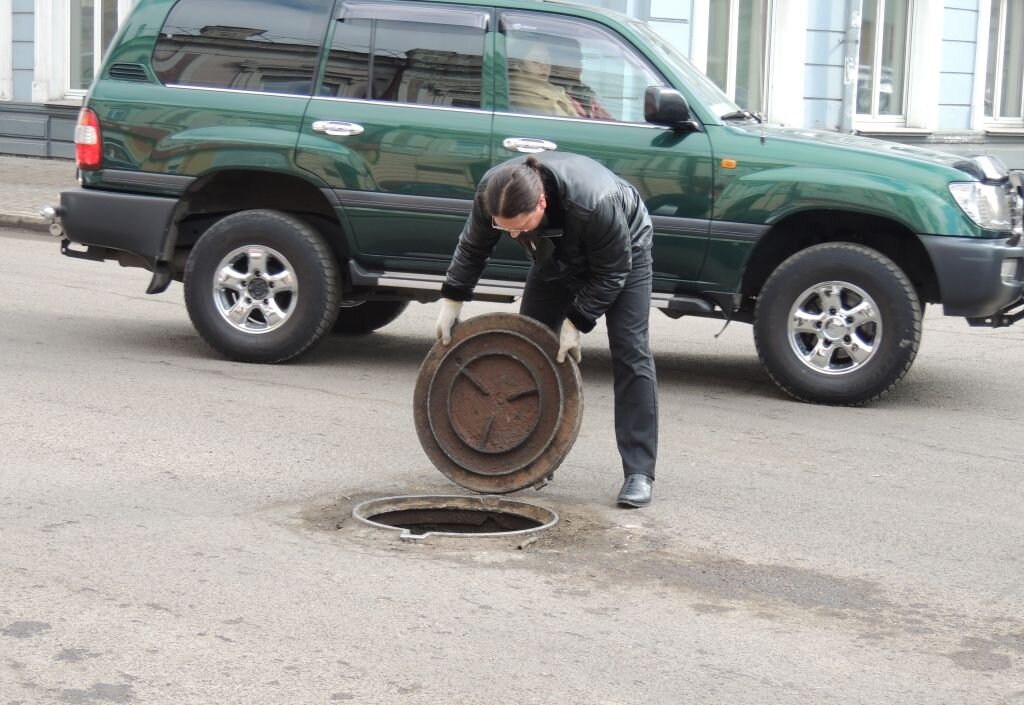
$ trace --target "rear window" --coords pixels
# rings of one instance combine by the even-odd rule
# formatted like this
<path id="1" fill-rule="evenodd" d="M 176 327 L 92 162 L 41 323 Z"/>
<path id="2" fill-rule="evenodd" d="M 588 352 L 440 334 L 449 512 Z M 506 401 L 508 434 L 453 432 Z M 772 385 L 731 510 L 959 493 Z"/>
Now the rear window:
<path id="1" fill-rule="evenodd" d="M 481 108 L 483 51 L 485 35 L 483 29 L 466 26 L 406 21 L 353 19 L 338 23 L 332 42 L 326 70 L 319 93 L 325 96 L 474 109 Z"/>
<path id="2" fill-rule="evenodd" d="M 306 95 L 310 95 L 320 46 L 329 22 L 333 0 L 311 0 L 307 2 L 282 2 L 278 0 L 180 0 L 167 17 L 153 54 L 153 70 L 164 84 Z"/>

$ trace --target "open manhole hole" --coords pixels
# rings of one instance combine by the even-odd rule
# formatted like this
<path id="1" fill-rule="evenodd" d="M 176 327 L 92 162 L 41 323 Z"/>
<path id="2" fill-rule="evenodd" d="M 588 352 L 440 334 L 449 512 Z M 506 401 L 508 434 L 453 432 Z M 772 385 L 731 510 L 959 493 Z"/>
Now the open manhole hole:
<path id="1" fill-rule="evenodd" d="M 366 525 L 397 532 L 402 540 L 419 540 L 433 535 L 449 537 L 524 537 L 554 526 L 559 520 L 557 513 L 546 508 L 520 501 L 493 496 L 398 496 L 364 502 L 353 509 L 353 516 Z"/>

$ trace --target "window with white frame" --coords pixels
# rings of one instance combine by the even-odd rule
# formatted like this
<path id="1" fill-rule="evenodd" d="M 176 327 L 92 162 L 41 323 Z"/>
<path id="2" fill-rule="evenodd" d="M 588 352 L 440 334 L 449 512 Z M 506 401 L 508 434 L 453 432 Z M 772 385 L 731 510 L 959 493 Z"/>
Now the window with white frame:
<path id="1" fill-rule="evenodd" d="M 862 116 L 884 120 L 903 117 L 906 113 L 906 92 L 909 50 L 909 27 L 911 15 L 911 0 L 864 0 L 862 7 L 862 20 L 857 93 L 857 113 Z"/>
<path id="2" fill-rule="evenodd" d="M 1007 121 L 1019 124 L 1024 118 L 1024 0 L 991 0 L 988 55 L 984 103 L 985 116 L 990 122 Z"/>
<path id="3" fill-rule="evenodd" d="M 79 95 L 86 92 L 100 69 L 104 55 L 122 19 L 126 16 L 132 0 L 67 0 L 67 32 L 66 91 L 68 95 Z"/>
<path id="4" fill-rule="evenodd" d="M 766 85 L 768 46 L 770 32 L 771 0 L 711 0 L 709 7 L 709 20 L 707 66 L 706 74 L 740 106 L 752 111 L 763 111 L 766 101 Z"/>

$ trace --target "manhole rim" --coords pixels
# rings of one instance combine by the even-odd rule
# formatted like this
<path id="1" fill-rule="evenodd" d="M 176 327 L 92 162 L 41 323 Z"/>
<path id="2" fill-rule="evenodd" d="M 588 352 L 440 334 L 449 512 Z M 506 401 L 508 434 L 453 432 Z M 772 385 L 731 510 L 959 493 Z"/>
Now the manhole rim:
<path id="1" fill-rule="evenodd" d="M 430 537 L 443 537 L 465 539 L 488 538 L 503 538 L 527 536 L 552 528 L 560 521 L 559 513 L 545 506 L 492 494 L 480 495 L 400 495 L 367 500 L 353 507 L 351 514 L 359 522 L 369 527 L 397 532 L 402 541 L 421 541 Z M 540 526 L 511 531 L 476 533 L 431 531 L 421 534 L 414 533 L 407 528 L 393 526 L 376 522 L 366 516 L 371 506 L 373 516 L 392 511 L 446 508 L 435 506 L 438 502 L 450 502 L 454 500 L 470 506 L 452 507 L 456 509 L 503 511 L 520 517 L 542 522 Z M 508 507 L 526 507 L 548 515 L 547 519 L 520 512 L 508 511 Z"/>

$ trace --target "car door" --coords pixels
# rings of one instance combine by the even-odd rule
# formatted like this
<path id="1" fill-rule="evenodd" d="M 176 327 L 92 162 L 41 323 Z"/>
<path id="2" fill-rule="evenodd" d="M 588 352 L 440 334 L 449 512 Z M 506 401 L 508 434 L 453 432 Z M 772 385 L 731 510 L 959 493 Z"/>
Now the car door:
<path id="1" fill-rule="evenodd" d="M 499 9 L 496 72 L 496 104 L 493 151 L 496 164 L 524 153 L 556 149 L 586 155 L 604 164 L 639 190 L 652 216 L 655 228 L 655 288 L 671 292 L 678 283 L 698 280 L 708 245 L 712 195 L 712 150 L 707 134 L 702 131 L 680 133 L 644 122 L 644 95 L 647 87 L 669 85 L 640 52 L 618 34 L 595 22 L 571 16 Z M 498 252 L 516 256 L 509 248 Z"/>
<path id="2" fill-rule="evenodd" d="M 329 32 L 318 87 L 306 111 L 297 151 L 297 163 L 323 181 L 345 221 L 354 257 L 365 265 L 395 270 L 444 273 L 473 200 L 476 184 L 491 163 L 492 94 L 489 68 L 485 63 L 492 11 L 488 8 L 436 4 L 345 0 Z"/>

